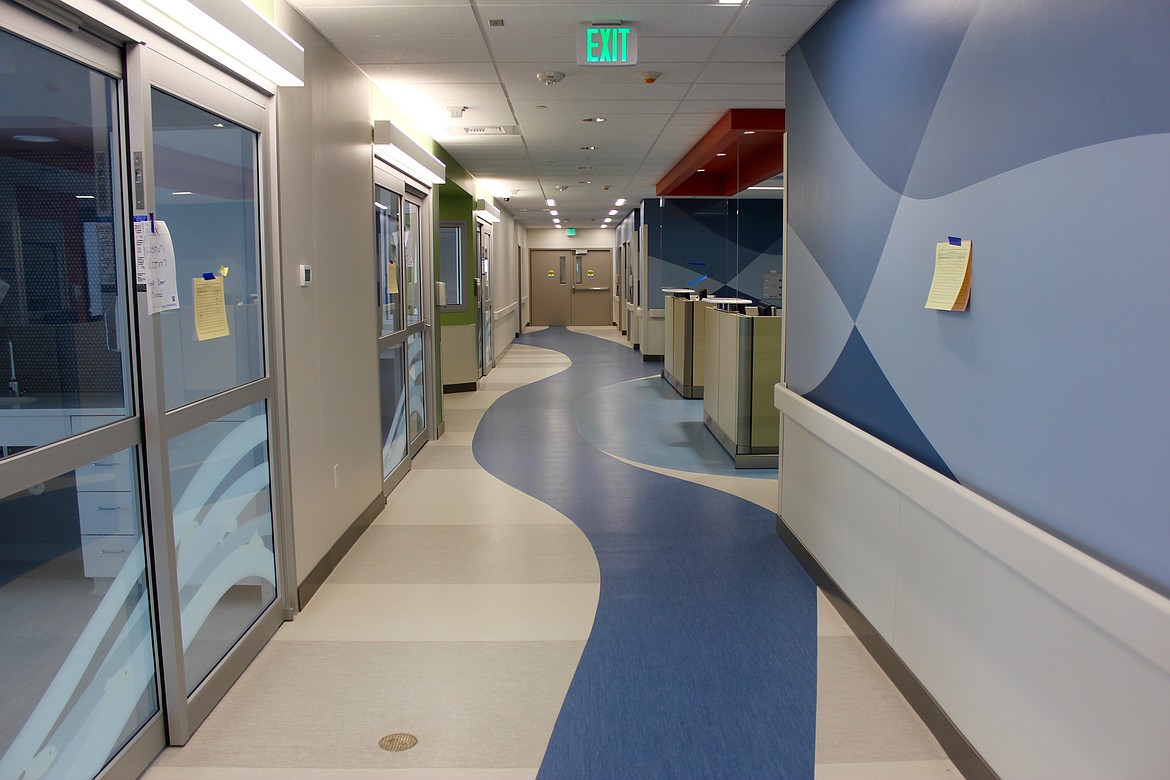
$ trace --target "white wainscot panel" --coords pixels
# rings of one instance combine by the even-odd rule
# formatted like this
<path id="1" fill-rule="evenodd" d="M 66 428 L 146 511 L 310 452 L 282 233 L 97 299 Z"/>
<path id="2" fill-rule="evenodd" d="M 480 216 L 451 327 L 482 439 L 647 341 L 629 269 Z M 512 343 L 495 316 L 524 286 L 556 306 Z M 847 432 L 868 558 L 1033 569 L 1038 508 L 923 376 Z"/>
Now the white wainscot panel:
<path id="1" fill-rule="evenodd" d="M 1170 770 L 1170 676 L 1147 659 L 1120 646 L 1118 640 L 911 501 L 905 501 L 901 532 L 902 552 L 898 587 L 895 650 L 989 763 L 1005 778 L 1165 778 Z"/>
<path id="2" fill-rule="evenodd" d="M 780 515 L 821 566 L 832 574 L 837 582 L 888 643 L 893 641 L 895 594 L 898 550 L 899 494 L 867 471 L 841 455 L 794 421 L 788 419 L 782 428 L 784 461 L 780 482 Z"/>
<path id="3" fill-rule="evenodd" d="M 1103 780 L 1166 780 L 1170 770 L 1170 601 L 777 385 L 776 404 L 781 413 L 780 513 L 784 521 L 866 618 L 875 625 L 901 659 L 990 766 L 1005 780 Z"/>

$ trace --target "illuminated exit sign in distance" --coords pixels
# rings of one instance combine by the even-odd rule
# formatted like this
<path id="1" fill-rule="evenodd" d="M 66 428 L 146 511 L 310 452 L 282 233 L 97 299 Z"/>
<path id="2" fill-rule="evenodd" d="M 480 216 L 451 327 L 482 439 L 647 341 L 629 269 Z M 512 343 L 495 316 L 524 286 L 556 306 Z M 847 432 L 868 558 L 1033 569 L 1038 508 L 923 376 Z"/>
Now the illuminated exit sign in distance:
<path id="1" fill-rule="evenodd" d="M 632 24 L 586 24 L 581 27 L 577 40 L 577 64 L 583 66 L 621 66 L 637 64 L 637 33 Z"/>

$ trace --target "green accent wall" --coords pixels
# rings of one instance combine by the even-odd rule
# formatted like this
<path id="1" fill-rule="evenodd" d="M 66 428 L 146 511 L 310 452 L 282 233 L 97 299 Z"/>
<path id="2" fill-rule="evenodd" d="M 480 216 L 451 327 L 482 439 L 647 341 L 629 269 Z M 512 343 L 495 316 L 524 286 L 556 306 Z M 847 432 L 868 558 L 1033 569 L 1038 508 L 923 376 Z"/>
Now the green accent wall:
<path id="1" fill-rule="evenodd" d="M 466 311 L 441 312 L 439 318 L 440 326 L 454 326 L 476 324 L 478 300 L 471 280 L 476 276 L 475 262 L 474 205 L 474 197 L 461 187 L 451 182 L 450 176 L 447 184 L 438 186 L 438 222 L 461 222 L 465 225 L 464 234 L 464 271 L 468 284 L 465 291 L 467 304 Z M 438 225 L 436 225 L 435 245 L 436 279 L 438 279 Z"/>

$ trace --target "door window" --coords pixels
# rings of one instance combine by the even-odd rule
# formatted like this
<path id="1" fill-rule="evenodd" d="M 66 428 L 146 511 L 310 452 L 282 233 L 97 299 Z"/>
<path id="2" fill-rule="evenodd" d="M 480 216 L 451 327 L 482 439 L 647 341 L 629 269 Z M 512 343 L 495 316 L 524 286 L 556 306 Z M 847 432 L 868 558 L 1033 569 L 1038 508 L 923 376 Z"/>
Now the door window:
<path id="1" fill-rule="evenodd" d="M 375 191 L 376 260 L 378 267 L 379 302 L 381 313 L 381 334 L 385 336 L 399 331 L 404 327 L 401 308 L 402 270 L 400 244 L 401 240 L 400 219 L 400 195 L 377 184 Z"/>
<path id="2" fill-rule="evenodd" d="M 257 134 L 224 118 L 154 88 L 152 92 L 152 123 L 156 219 L 146 231 L 167 233 L 173 248 L 174 276 L 177 308 L 161 311 L 166 406 L 168 411 L 263 377 L 264 366 L 257 214 Z"/>
<path id="3" fill-rule="evenodd" d="M 93 777 L 158 712 L 160 703 L 138 467 L 139 426 L 125 421 L 132 411 L 125 267 L 124 212 L 119 170 L 123 161 L 120 92 L 118 53 L 78 34 L 49 30 L 42 37 L 90 51 L 111 70 L 103 72 L 0 29 L 0 300 L 0 483 L 0 659 L 0 686 L 4 715 L 0 720 L 0 777 Z M 62 441 L 49 451 L 39 446 Z"/>
<path id="4" fill-rule="evenodd" d="M 0 29 L 0 61 L 5 69 L 0 81 L 0 108 L 4 129 L 0 142 L 0 458 L 126 417 L 129 412 L 125 326 L 125 287 L 122 281 L 123 215 L 119 178 L 118 80 Z"/>

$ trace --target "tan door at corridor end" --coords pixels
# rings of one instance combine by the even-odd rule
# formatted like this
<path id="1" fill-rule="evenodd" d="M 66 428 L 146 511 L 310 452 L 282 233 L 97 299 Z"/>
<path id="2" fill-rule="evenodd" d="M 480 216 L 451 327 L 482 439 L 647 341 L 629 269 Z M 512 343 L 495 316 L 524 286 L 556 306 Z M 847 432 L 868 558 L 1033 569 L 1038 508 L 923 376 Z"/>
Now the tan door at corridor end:
<path id="1" fill-rule="evenodd" d="M 571 324 L 577 326 L 589 326 L 594 325 L 605 326 L 613 324 L 612 301 L 612 254 L 611 250 L 589 250 L 583 253 L 579 250 L 572 257 L 573 275 L 571 287 Z"/>
<path id="2" fill-rule="evenodd" d="M 552 325 L 570 325 L 571 307 L 571 284 L 574 267 L 574 255 L 572 250 L 531 250 L 530 304 L 531 308 L 530 322 L 533 326 Z"/>

